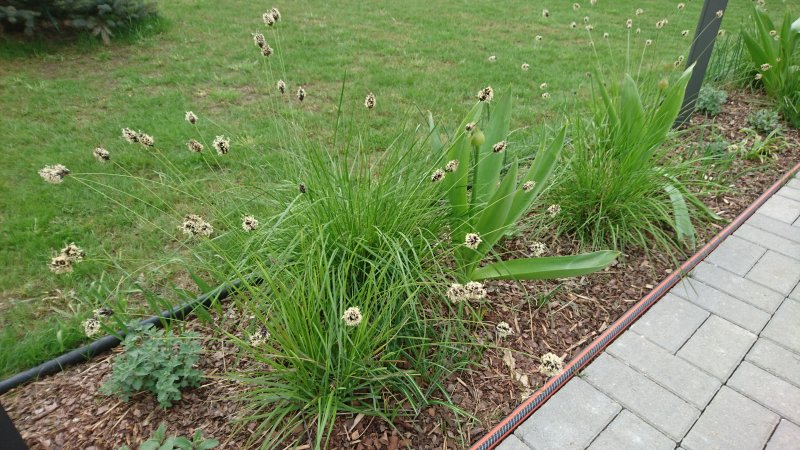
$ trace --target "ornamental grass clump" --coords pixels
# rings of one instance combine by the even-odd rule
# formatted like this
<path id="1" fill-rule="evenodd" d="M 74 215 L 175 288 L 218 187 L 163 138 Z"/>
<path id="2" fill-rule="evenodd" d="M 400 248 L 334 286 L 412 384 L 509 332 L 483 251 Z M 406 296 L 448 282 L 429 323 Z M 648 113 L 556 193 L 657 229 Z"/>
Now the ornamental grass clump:
<path id="1" fill-rule="evenodd" d="M 772 21 L 766 12 L 753 6 L 753 13 L 754 30 L 743 29 L 742 34 L 745 46 L 749 53 L 752 61 L 751 69 L 756 72 L 755 79 L 762 84 L 768 96 L 772 97 L 776 103 L 776 107 L 783 116 L 786 121 L 796 128 L 800 127 L 800 53 L 798 49 L 800 45 L 800 33 L 793 24 L 789 9 L 785 11 L 783 21 L 779 27 Z"/>
<path id="2" fill-rule="evenodd" d="M 570 164 L 550 195 L 561 203 L 562 211 L 552 222 L 558 232 L 574 235 L 582 245 L 588 248 L 603 248 L 608 246 L 621 250 L 638 247 L 648 251 L 657 249 L 673 254 L 693 248 L 696 242 L 694 222 L 705 217 L 717 218 L 695 195 L 710 184 L 697 173 L 695 161 L 685 160 L 671 152 L 666 142 L 673 124 L 680 110 L 683 95 L 691 73 L 690 67 L 671 84 L 664 81 L 659 88 L 646 90 L 649 95 L 641 95 L 635 80 L 627 74 L 619 83 L 609 83 L 596 73 L 592 120 L 573 120 Z"/>

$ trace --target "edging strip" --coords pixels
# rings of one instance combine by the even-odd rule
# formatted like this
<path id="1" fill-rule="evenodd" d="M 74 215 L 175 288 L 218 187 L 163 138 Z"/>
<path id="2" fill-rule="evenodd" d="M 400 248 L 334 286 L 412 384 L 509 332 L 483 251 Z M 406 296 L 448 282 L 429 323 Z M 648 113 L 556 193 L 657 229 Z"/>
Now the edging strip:
<path id="1" fill-rule="evenodd" d="M 568 381 L 653 305 L 687 273 L 703 260 L 748 219 L 771 197 L 793 177 L 800 169 L 800 162 L 776 182 L 694 255 L 686 261 L 623 315 L 567 364 L 561 373 L 547 382 L 531 396 L 471 447 L 471 450 L 489 450 L 495 448 L 506 437 L 540 407 Z"/>
<path id="2" fill-rule="evenodd" d="M 1 395 L 20 385 L 61 371 L 68 366 L 84 362 L 119 345 L 126 334 L 125 330 L 120 330 L 114 335 L 107 335 L 84 346 L 61 355 L 32 368 L 0 381 L 0 395 Z M 215 300 L 222 300 L 226 298 L 243 284 L 243 280 L 237 280 L 231 283 L 226 283 L 203 295 L 177 306 L 170 310 L 162 311 L 160 315 L 152 316 L 141 321 L 141 325 L 153 325 L 160 328 L 164 320 L 182 320 L 197 308 L 209 306 Z"/>

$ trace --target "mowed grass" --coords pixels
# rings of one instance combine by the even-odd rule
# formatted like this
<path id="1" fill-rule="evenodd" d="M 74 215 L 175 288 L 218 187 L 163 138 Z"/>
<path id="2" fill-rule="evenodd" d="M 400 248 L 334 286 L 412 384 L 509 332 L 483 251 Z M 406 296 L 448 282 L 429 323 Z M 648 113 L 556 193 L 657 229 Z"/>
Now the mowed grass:
<path id="1" fill-rule="evenodd" d="M 181 276 L 179 267 L 152 265 L 179 250 L 178 212 L 202 212 L 203 206 L 174 191 L 144 192 L 129 178 L 97 176 L 98 181 L 134 195 L 117 204 L 103 196 L 114 193 L 98 185 L 93 188 L 70 180 L 58 186 L 46 185 L 36 173 L 45 164 L 60 163 L 79 173 L 111 172 L 159 179 L 167 169 L 146 150 L 120 140 L 122 126 L 142 130 L 154 136 L 159 147 L 188 179 L 208 180 L 207 189 L 215 188 L 207 161 L 219 162 L 217 172 L 249 187 L 268 188 L 269 182 L 292 177 L 282 167 L 293 151 L 277 139 L 276 121 L 289 119 L 301 124 L 310 139 L 324 139 L 332 134 L 341 90 L 344 83 L 344 117 L 350 121 L 364 121 L 368 145 L 378 151 L 387 146 L 404 125 L 424 122 L 422 113 L 431 110 L 439 123 L 450 125 L 462 116 L 480 88 L 490 84 L 497 90 L 513 89 L 515 96 L 514 126 L 522 128 L 558 121 L 563 113 L 574 114 L 573 105 L 585 97 L 586 75 L 598 57 L 607 65 L 624 67 L 628 53 L 635 72 L 647 38 L 655 41 L 643 57 L 642 73 L 656 79 L 674 72 L 673 62 L 680 55 L 687 56 L 702 1 L 688 1 L 684 11 L 677 11 L 677 3 L 658 0 L 600 0 L 595 7 L 583 0 L 579 11 L 562 1 L 388 2 L 368 7 L 358 1 L 275 3 L 283 15 L 278 34 L 264 33 L 278 53 L 266 62 L 252 42 L 251 32 L 266 31 L 260 17 L 265 8 L 245 0 L 210 1 L 174 0 L 159 3 L 160 19 L 140 24 L 105 46 L 87 36 L 56 43 L 3 38 L 0 45 L 0 136 L 12 156 L 0 169 L 0 333 L 0 374 L 6 375 L 33 365 L 81 342 L 80 324 L 87 298 L 103 300 L 104 285 L 111 288 L 122 275 L 166 281 Z M 218 133 L 233 136 L 232 153 L 223 158 L 201 157 L 186 151 L 185 142 L 197 134 L 182 118 L 188 109 L 200 116 L 200 132 L 208 144 Z M 57 277 L 46 269 L 50 256 L 73 240 L 86 250 L 89 258 L 71 274 Z M 271 106 L 282 101 L 274 86 L 279 78 L 285 79 L 292 94 L 300 84 L 307 90 L 306 102 L 285 108 L 286 116 L 278 117 Z M 722 28 L 736 31 L 749 12 L 749 0 L 731 0 Z M 96 146 L 108 148 L 116 165 L 102 166 L 91 157 Z M 361 104 L 369 91 L 378 96 L 377 108 L 368 115 Z M 630 17 L 643 32 L 629 40 L 624 21 Z M 587 15 L 594 27 L 595 56 L 582 20 Z M 166 215 L 142 206 L 142 199 L 175 213 Z M 670 22 L 659 31 L 654 24 L 664 17 Z M 550 19 L 542 18 L 542 8 L 550 9 Z M 692 30 L 689 38 L 680 37 L 683 29 Z M 636 18 L 636 7 L 646 11 Z"/>

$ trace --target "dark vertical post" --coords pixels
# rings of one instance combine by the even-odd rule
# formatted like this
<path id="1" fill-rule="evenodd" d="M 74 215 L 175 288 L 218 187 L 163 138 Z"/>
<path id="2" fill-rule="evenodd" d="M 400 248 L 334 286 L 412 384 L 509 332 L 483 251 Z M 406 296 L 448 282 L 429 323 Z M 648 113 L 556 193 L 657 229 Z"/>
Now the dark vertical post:
<path id="1" fill-rule="evenodd" d="M 687 67 L 696 64 L 687 87 L 680 113 L 674 126 L 679 126 L 686 122 L 694 110 L 694 106 L 711 58 L 712 52 L 728 1 L 729 0 L 705 0 L 698 23 L 693 43 L 687 62 Z M 719 10 L 723 12 L 722 17 L 718 17 Z"/>
<path id="2" fill-rule="evenodd" d="M 28 450 L 28 448 L 22 439 L 19 433 L 14 426 L 13 423 L 1 404 L 0 406 L 0 448 L 7 450 Z"/>

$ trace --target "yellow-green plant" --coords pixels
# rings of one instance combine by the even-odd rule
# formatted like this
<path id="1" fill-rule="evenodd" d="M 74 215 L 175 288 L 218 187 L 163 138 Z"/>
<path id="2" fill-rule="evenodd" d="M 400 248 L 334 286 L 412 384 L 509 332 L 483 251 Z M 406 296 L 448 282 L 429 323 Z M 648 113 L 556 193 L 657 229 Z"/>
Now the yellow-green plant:
<path id="1" fill-rule="evenodd" d="M 794 28 L 800 28 L 792 24 L 792 20 L 788 9 L 786 10 L 782 24 L 778 29 L 764 11 L 754 8 L 753 12 L 754 30 L 743 30 L 742 34 L 744 42 L 754 64 L 757 73 L 756 78 L 761 80 L 767 94 L 777 100 L 779 109 L 786 120 L 794 127 L 800 127 L 800 59 L 797 51 L 800 41 L 800 31 Z"/>
<path id="2" fill-rule="evenodd" d="M 495 245 L 529 210 L 548 182 L 564 144 L 566 129 L 562 129 L 548 146 L 540 150 L 531 166 L 519 177 L 519 163 L 515 158 L 503 175 L 512 105 L 511 95 L 508 91 L 491 110 L 487 101 L 480 101 L 473 107 L 447 145 L 443 144 L 431 117 L 429 121 L 433 151 L 443 155 L 444 167 L 433 172 L 433 181 L 441 183 L 450 211 L 451 238 L 457 247 L 454 252 L 458 276 L 464 281 L 477 281 L 489 279 L 547 279 L 579 276 L 600 270 L 612 263 L 619 253 L 614 251 L 601 251 L 579 255 L 514 259 L 506 261 L 501 260 L 479 267 L 480 262 L 489 255 Z M 485 109 L 488 118 L 483 120 Z"/>

